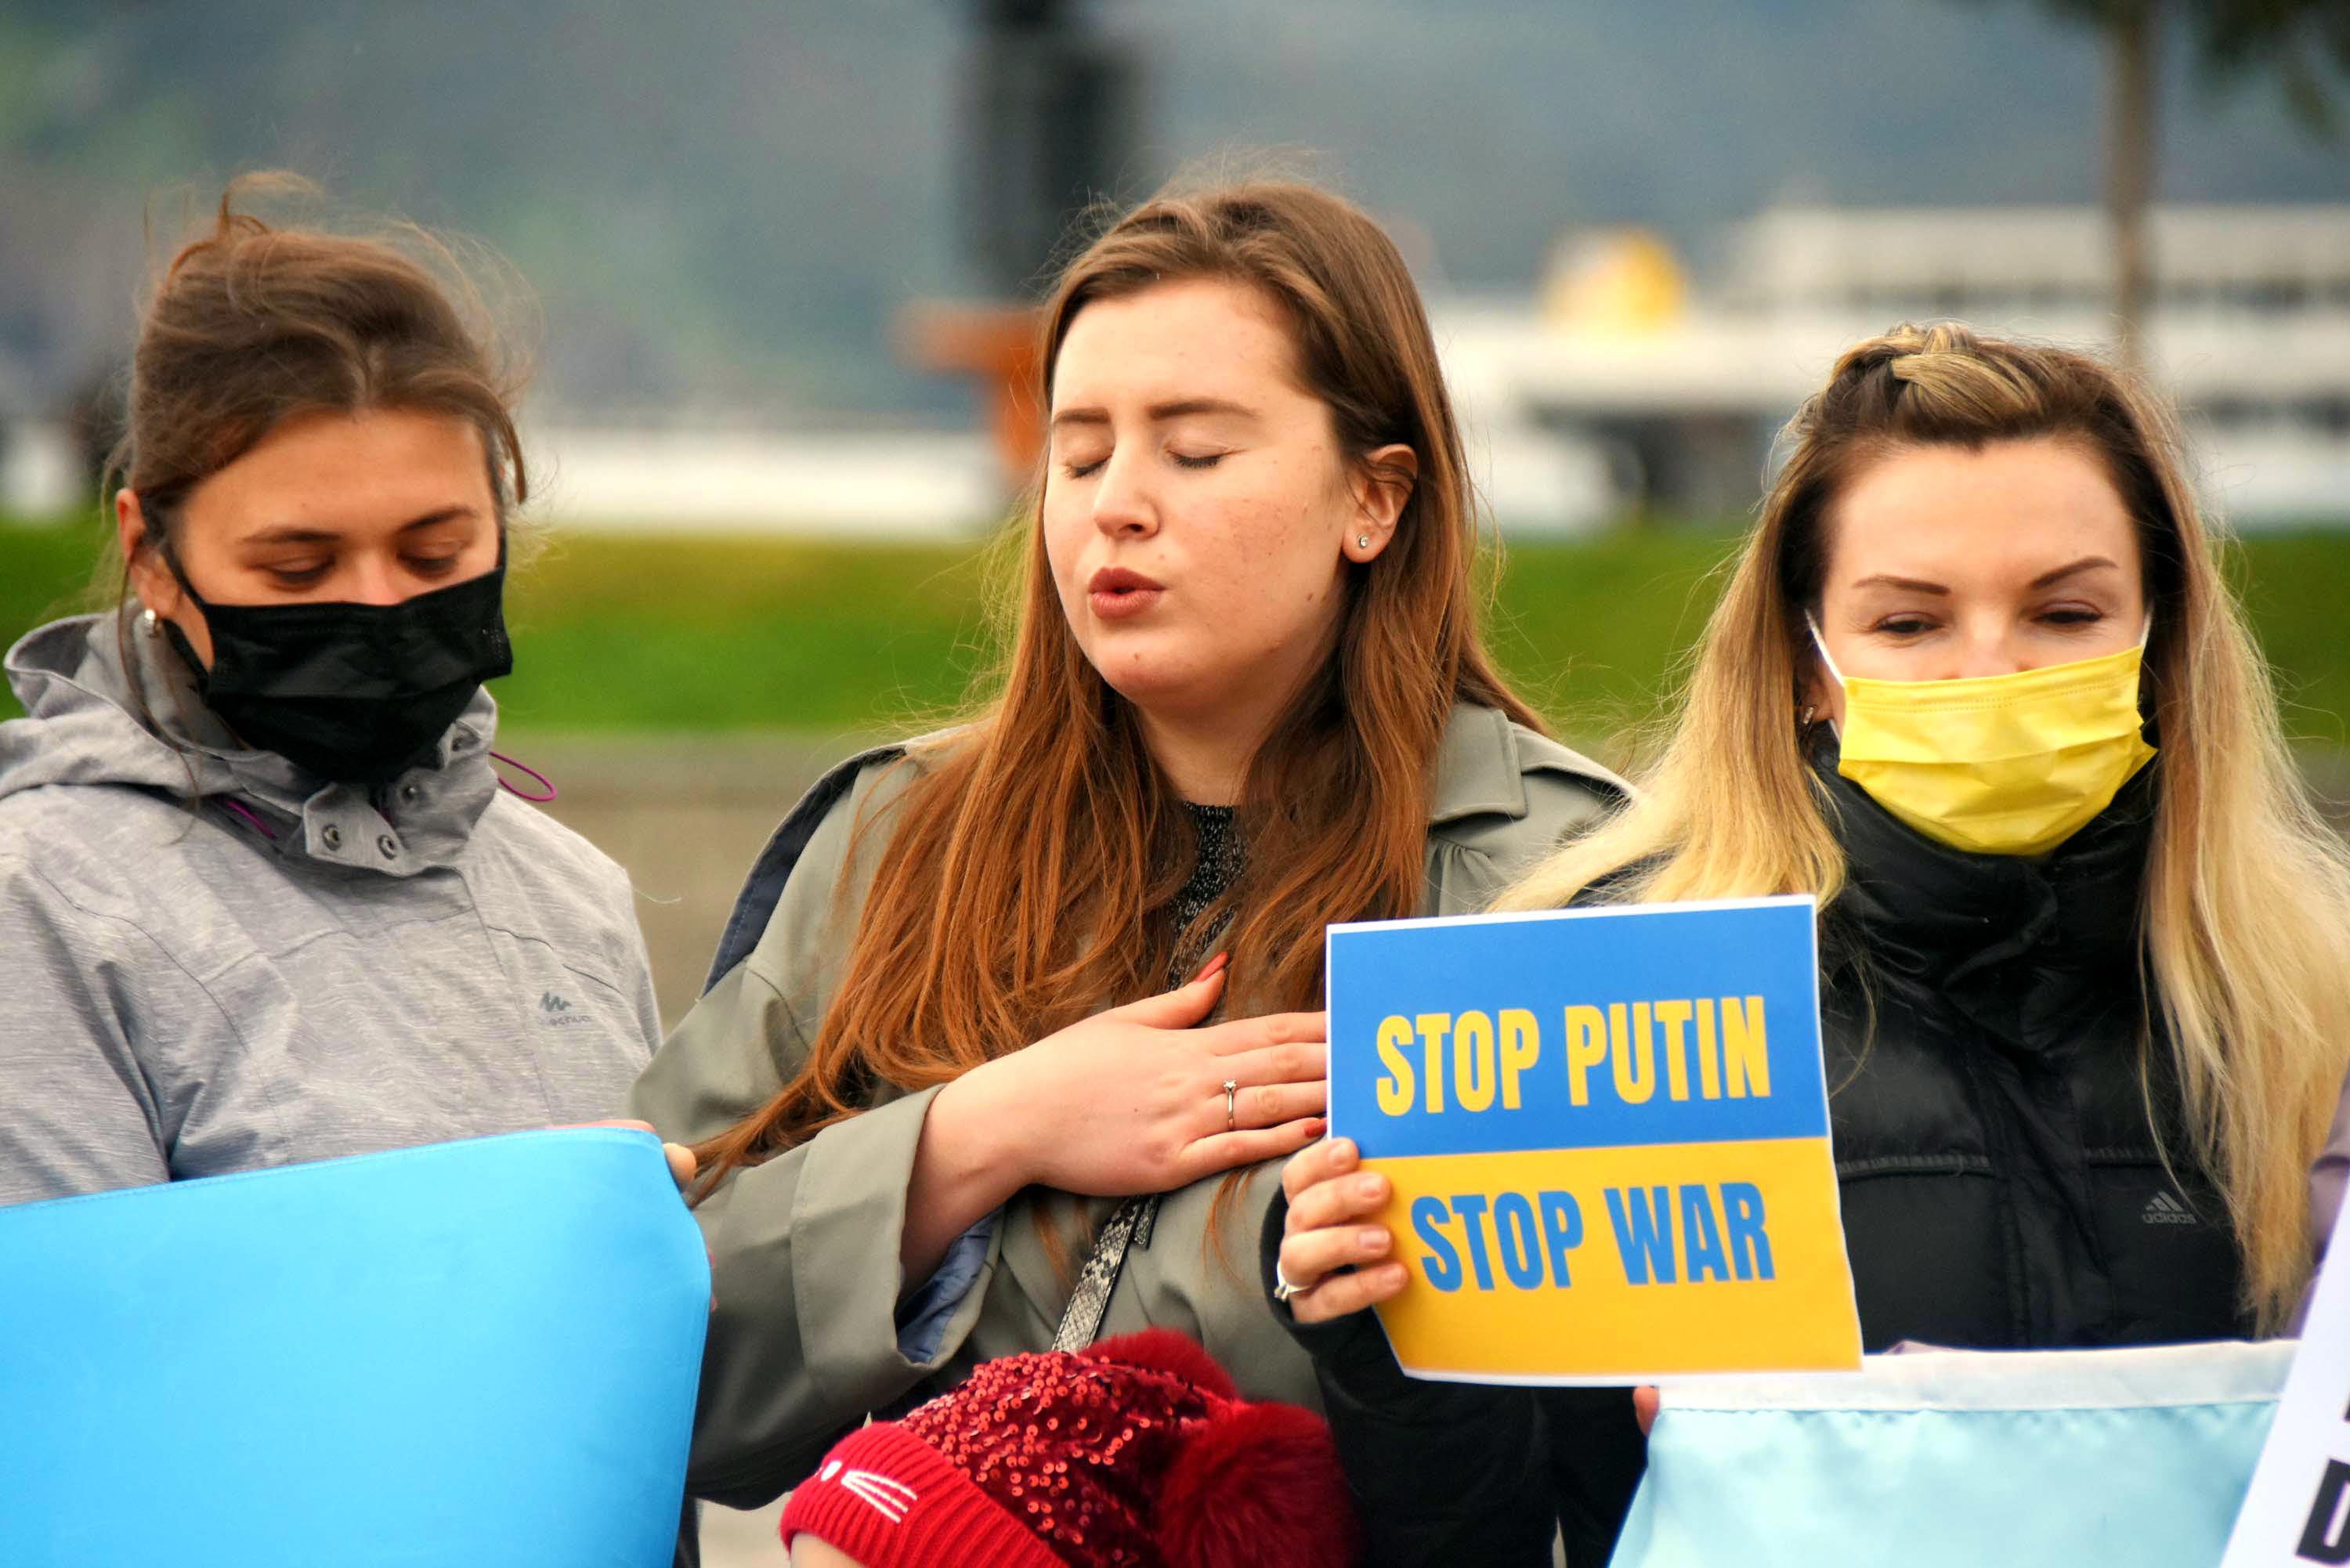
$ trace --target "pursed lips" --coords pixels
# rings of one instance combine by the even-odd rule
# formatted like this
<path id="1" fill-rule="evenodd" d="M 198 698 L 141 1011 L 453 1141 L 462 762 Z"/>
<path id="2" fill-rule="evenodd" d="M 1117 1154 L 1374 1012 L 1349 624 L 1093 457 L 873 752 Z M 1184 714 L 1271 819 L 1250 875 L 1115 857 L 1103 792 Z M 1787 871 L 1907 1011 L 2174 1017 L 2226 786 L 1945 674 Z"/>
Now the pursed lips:
<path id="1" fill-rule="evenodd" d="M 1165 593 L 1164 584 L 1127 567 L 1106 567 L 1094 574 L 1088 583 L 1088 604 L 1097 618 L 1107 620 L 1119 620 L 1139 616 L 1156 606 Z"/>

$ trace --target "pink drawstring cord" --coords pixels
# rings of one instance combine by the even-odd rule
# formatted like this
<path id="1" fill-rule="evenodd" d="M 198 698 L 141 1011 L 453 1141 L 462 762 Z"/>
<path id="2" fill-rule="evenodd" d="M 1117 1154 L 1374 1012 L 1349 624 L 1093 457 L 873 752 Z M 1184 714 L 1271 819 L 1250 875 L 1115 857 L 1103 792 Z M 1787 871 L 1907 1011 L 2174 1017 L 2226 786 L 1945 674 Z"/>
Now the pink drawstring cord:
<path id="1" fill-rule="evenodd" d="M 493 751 L 488 754 L 494 760 L 525 774 L 543 787 L 545 794 L 531 794 L 515 788 L 501 774 L 498 781 L 501 787 L 523 800 L 534 804 L 544 804 L 557 799 L 559 793 L 552 781 L 543 774 L 516 760 Z"/>
<path id="2" fill-rule="evenodd" d="M 232 797 L 212 797 L 225 809 L 242 818 L 266 839 L 275 842 L 278 836 L 257 815 Z"/>
<path id="3" fill-rule="evenodd" d="M 559 793 L 552 781 L 544 774 L 508 756 L 492 752 L 491 758 L 525 774 L 542 786 L 544 794 L 532 794 L 516 789 L 502 774 L 497 776 L 499 787 L 530 804 L 544 804 L 556 800 Z M 266 839 L 275 842 L 279 836 L 260 816 L 232 796 L 213 796 L 212 801 L 243 820 Z"/>

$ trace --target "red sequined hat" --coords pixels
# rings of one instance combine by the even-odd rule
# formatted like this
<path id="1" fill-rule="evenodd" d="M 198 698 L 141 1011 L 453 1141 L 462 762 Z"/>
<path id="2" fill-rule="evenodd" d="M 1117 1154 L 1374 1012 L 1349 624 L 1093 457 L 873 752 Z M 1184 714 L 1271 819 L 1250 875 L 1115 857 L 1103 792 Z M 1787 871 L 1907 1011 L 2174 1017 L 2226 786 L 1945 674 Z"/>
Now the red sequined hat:
<path id="1" fill-rule="evenodd" d="M 791 1497 L 782 1519 L 783 1542 L 811 1533 L 869 1568 L 1346 1568 L 1358 1561 L 1358 1528 L 1330 1433 L 1322 1419 L 1297 1406 L 1243 1402 L 1229 1377 L 1201 1347 L 1172 1331 L 1152 1330 L 1101 1343 L 1083 1354 L 1024 1354 L 983 1364 L 962 1386 L 894 1422 L 873 1424 L 844 1438 Z"/>

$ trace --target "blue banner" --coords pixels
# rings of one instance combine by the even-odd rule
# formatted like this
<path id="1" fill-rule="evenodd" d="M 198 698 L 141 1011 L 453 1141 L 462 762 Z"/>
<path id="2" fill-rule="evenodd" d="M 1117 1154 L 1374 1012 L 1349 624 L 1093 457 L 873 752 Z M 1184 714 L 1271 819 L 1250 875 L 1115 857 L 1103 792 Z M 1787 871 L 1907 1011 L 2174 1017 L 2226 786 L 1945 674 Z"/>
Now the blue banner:
<path id="1" fill-rule="evenodd" d="M 610 1127 L 527 1132 L 0 1209 L 0 1563 L 11 1568 L 162 1563 L 182 1568 L 364 1563 L 474 1568 L 668 1568 L 676 1538 L 711 1286 L 704 1245 L 651 1135 Z"/>
<path id="2" fill-rule="evenodd" d="M 1667 906 L 1331 927 L 1328 940 L 1333 1118 L 1370 1154 L 1390 1157 L 1825 1137 L 1827 1129 L 1818 1031 L 1812 901 L 1790 899 L 1732 905 Z"/>

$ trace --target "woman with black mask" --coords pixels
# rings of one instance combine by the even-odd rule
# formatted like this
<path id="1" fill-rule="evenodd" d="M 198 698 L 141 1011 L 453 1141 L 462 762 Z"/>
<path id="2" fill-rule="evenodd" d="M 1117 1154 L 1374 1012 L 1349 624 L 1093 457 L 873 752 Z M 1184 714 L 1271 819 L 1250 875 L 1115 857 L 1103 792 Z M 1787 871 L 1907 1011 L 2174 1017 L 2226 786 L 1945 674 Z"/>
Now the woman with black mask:
<path id="1" fill-rule="evenodd" d="M 1822 1029 L 1845 1234 L 1866 1349 L 1907 1340 L 1979 1349 L 2086 1348 L 2273 1334 L 2290 1320 L 2312 1270 L 2308 1175 L 2350 1053 L 2350 856 L 2316 815 L 2283 742 L 2274 692 L 2202 521 L 2167 415 L 2128 378 L 2079 353 L 1987 337 L 1950 324 L 1903 328 L 1852 347 L 1788 431 L 1782 467 L 1702 639 L 1669 741 L 1639 801 L 1501 897 L 1512 909 L 1809 892 L 1819 896 Z M 1555 1524 L 1576 1564 L 1605 1561 L 1644 1462 L 1630 1391 L 1508 1389 L 1408 1382 L 1363 1306 L 1407 1290 L 1403 1239 L 1374 1224 L 1386 1179 L 1326 1141 L 1295 1156 L 1264 1241 L 1267 1283 L 1314 1356 L 1378 1563 L 1547 1563 Z"/>
<path id="2" fill-rule="evenodd" d="M 585 841 L 502 792 L 490 753 L 495 709 L 481 684 L 512 669 L 501 607 L 511 513 L 526 484 L 512 413 L 515 384 L 424 235 L 380 242 L 266 225 L 235 208 L 233 188 L 213 224 L 166 269 L 140 325 L 115 522 L 125 581 L 112 610 L 40 627 L 8 653 L 5 671 L 30 717 L 0 725 L 0 941 L 8 993 L 0 1019 L 0 1204 L 605 1116 L 619 1106 L 659 1038 L 651 983 L 625 873 Z"/>

